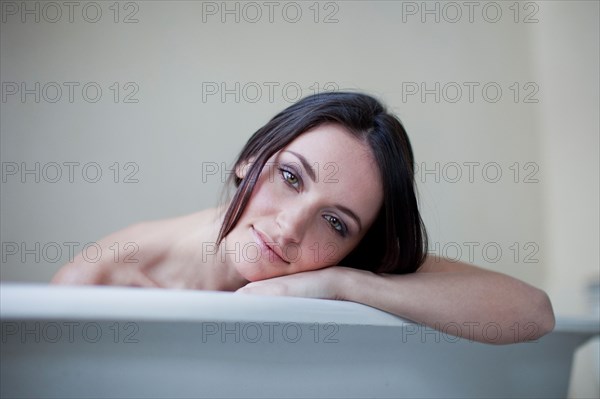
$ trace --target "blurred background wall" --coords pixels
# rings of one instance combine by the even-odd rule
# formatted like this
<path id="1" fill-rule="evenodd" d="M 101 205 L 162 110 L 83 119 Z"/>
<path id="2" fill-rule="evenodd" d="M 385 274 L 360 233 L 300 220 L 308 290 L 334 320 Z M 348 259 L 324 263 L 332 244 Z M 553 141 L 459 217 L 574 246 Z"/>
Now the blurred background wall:
<path id="1" fill-rule="evenodd" d="M 401 118 L 411 138 L 417 160 L 417 179 L 433 254 L 460 259 L 525 280 L 548 291 L 558 316 L 592 314 L 586 287 L 599 280 L 599 3 L 595 1 L 500 1 L 496 2 L 326 1 L 270 2 L 130 1 L 63 2 L 2 0 L 0 34 L 1 109 L 0 113 L 2 177 L 1 200 L 2 281 L 47 282 L 72 253 L 86 247 L 93 258 L 94 243 L 102 237 L 135 222 L 177 216 L 215 205 L 234 159 L 248 137 L 278 111 L 306 95 L 329 90 L 362 90 L 378 96 Z M 596 394 L 598 387 L 586 384 L 576 395 Z M 115 244 L 123 257 L 125 243 Z"/>

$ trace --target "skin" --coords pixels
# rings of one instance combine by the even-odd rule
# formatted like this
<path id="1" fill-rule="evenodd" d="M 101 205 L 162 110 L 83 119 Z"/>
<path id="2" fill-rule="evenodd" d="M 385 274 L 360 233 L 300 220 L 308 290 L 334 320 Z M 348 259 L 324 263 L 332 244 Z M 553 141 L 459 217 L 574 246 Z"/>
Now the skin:
<path id="1" fill-rule="evenodd" d="M 376 217 L 383 200 L 381 180 L 370 149 L 339 126 L 329 124 L 320 126 L 302 135 L 268 161 L 258 180 L 250 201 L 240 220 L 218 250 L 215 241 L 223 219 L 224 208 L 216 208 L 173 219 L 140 223 L 112 234 L 99 242 L 106 256 L 91 264 L 80 254 L 57 273 L 51 282 L 58 284 L 95 284 L 233 291 L 246 294 L 295 296 L 354 301 L 368 305 L 443 331 L 449 325 L 462 327 L 451 332 L 467 339 L 495 344 L 505 344 L 536 339 L 553 330 L 555 321 L 551 304 L 545 292 L 512 277 L 463 263 L 429 256 L 417 272 L 407 275 L 383 275 L 335 265 L 358 244 Z M 115 261 L 109 247 L 116 242 L 122 245 L 133 241 L 132 250 Z M 495 323 L 502 332 L 499 336 L 483 329 L 488 323 Z M 302 156 L 314 170 L 314 182 L 301 160 Z M 242 178 L 246 167 L 235 172 Z"/>

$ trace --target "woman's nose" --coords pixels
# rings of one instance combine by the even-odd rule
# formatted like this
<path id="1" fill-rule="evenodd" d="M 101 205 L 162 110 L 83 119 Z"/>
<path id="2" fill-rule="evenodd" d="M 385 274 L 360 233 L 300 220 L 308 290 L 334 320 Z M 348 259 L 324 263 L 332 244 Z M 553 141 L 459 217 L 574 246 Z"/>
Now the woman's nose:
<path id="1" fill-rule="evenodd" d="M 276 223 L 279 229 L 279 240 L 281 245 L 298 244 L 302 241 L 308 225 L 309 219 L 308 210 L 303 207 L 294 206 L 285 209 L 281 209 L 276 219 Z"/>

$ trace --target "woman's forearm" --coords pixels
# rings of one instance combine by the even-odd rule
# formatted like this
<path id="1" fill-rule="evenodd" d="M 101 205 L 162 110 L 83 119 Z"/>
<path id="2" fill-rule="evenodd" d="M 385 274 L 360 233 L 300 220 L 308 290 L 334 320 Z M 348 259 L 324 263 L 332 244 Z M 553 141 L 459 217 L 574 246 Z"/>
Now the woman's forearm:
<path id="1" fill-rule="evenodd" d="M 340 284 L 339 295 L 342 299 L 362 303 L 391 313 L 427 326 L 421 332 L 423 338 L 432 337 L 431 330 L 426 334 L 429 327 L 451 336 L 456 335 L 475 341 L 497 344 L 506 344 L 534 340 L 551 331 L 554 327 L 554 315 L 550 301 L 544 292 L 521 281 L 506 275 L 474 268 L 471 272 L 465 268 L 459 271 L 435 272 L 431 273 L 419 272 L 406 275 L 380 275 L 348 268 L 344 284 Z"/>

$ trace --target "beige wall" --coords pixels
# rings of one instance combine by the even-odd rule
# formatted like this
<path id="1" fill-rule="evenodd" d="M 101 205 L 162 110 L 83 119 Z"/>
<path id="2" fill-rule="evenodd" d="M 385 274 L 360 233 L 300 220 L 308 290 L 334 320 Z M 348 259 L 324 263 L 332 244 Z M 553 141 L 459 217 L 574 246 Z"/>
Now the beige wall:
<path id="1" fill-rule="evenodd" d="M 546 24 L 541 24 L 540 29 L 535 31 L 533 51 L 537 74 L 545 90 L 540 96 L 540 145 L 543 166 L 548 177 L 542 186 L 543 237 L 547 260 L 548 273 L 547 288 L 555 299 L 555 310 L 561 314 L 576 314 L 584 312 L 588 306 L 585 295 L 581 295 L 581 287 L 599 279 L 599 182 L 599 91 L 600 87 L 598 53 L 600 48 L 598 22 L 600 18 L 597 2 L 585 3 L 559 3 L 547 8 L 545 14 Z"/>
<path id="2" fill-rule="evenodd" d="M 556 1 L 526 2 L 475 2 L 472 9 L 460 2 L 378 2 L 356 1 L 322 2 L 274 3 L 271 9 L 263 3 L 227 3 L 228 14 L 221 2 L 121 2 L 117 16 L 112 2 L 76 3 L 71 12 L 61 1 L 49 6 L 44 2 L 27 2 L 25 14 L 21 2 L 3 2 L 0 45 L 3 94 L 1 115 L 2 197 L 2 280 L 46 281 L 67 258 L 69 245 L 80 247 L 133 222 L 183 214 L 216 204 L 222 180 L 216 176 L 202 176 L 202 171 L 225 162 L 229 167 L 248 135 L 296 97 L 328 88 L 362 89 L 382 97 L 403 120 L 412 140 L 420 169 L 418 176 L 424 214 L 435 253 L 455 256 L 520 278 L 549 291 L 559 314 L 585 313 L 583 286 L 598 275 L 598 3 Z M 39 183 L 35 173 L 22 175 L 22 168 L 34 168 L 39 161 Z M 96 183 L 88 182 L 99 167 L 103 177 Z M 97 86 L 103 91 L 97 102 L 92 102 Z M 62 176 L 55 184 L 56 164 L 60 165 Z M 74 168 L 73 182 L 69 181 L 69 162 Z M 21 97 L 22 89 L 34 89 L 32 93 Z M 63 95 L 54 103 L 58 86 Z M 73 87 L 73 101 L 69 102 L 69 87 Z M 128 176 L 139 182 L 124 183 Z"/>

